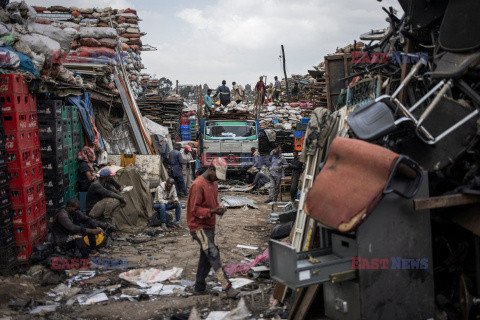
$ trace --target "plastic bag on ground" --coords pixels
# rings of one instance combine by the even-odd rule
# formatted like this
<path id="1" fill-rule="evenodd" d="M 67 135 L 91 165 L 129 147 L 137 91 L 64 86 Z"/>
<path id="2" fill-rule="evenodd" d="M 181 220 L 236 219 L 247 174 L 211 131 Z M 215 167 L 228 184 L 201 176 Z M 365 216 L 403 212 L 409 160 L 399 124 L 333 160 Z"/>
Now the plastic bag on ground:
<path id="1" fill-rule="evenodd" d="M 184 269 L 175 267 L 168 270 L 162 271 L 158 269 L 151 268 L 149 269 L 140 269 L 132 270 L 119 274 L 119 278 L 129 282 L 133 284 L 145 287 L 155 283 L 164 282 L 162 281 L 178 279 L 181 275 Z"/>

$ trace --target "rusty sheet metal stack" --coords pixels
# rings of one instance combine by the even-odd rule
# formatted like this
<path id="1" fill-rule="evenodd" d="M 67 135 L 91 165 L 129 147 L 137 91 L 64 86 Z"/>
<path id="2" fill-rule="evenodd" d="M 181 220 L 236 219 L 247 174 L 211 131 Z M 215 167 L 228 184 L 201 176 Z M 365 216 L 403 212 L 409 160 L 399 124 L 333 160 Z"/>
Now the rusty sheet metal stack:
<path id="1" fill-rule="evenodd" d="M 136 101 L 143 116 L 151 120 L 168 128 L 172 139 L 176 139 L 178 137 L 180 125 L 180 120 L 182 115 L 183 99 L 178 97 L 169 97 L 165 98 L 159 95 L 155 96 L 144 97 Z"/>

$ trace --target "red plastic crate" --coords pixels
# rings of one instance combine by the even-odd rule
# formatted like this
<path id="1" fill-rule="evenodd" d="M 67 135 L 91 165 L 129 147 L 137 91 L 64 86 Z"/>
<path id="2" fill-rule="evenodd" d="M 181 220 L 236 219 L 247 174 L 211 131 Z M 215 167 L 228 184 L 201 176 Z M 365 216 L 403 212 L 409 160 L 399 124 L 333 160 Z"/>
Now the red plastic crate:
<path id="1" fill-rule="evenodd" d="M 38 219 L 24 224 L 15 224 L 14 222 L 14 229 L 15 241 L 18 242 L 26 242 L 31 241 L 37 239 L 40 235 L 39 223 Z"/>
<path id="2" fill-rule="evenodd" d="M 28 84 L 26 80 L 23 76 L 16 74 L 7 74 L 3 75 L 0 75 L 0 94 L 2 95 L 10 93 L 27 94 L 29 92 L 28 88 Z"/>
<path id="3" fill-rule="evenodd" d="M 38 165 L 32 165 L 21 168 L 8 168 L 9 184 L 10 188 L 20 188 L 25 185 L 29 185 L 34 183 L 35 178 L 38 178 L 36 173 Z"/>
<path id="4" fill-rule="evenodd" d="M 41 164 L 41 160 L 36 159 L 34 155 L 39 154 L 39 148 L 25 148 L 27 149 L 14 150 L 10 150 L 6 152 L 7 158 L 7 165 L 9 169 L 18 169 L 28 167 L 37 164 L 39 161 Z"/>
<path id="5" fill-rule="evenodd" d="M 46 234 L 48 230 L 47 227 L 47 220 L 46 213 L 39 217 L 38 222 L 39 233 L 40 233 L 39 237 L 40 237 Z"/>
<path id="6" fill-rule="evenodd" d="M 16 131 L 27 131 L 29 128 L 29 120 L 31 112 L 29 111 L 27 112 L 4 113 L 2 115 L 2 120 L 5 132 Z"/>
<path id="7" fill-rule="evenodd" d="M 29 96 L 28 94 L 5 93 L 0 96 L 0 100 L 2 109 L 2 113 L 11 113 L 30 112 L 31 110 Z"/>
<path id="8" fill-rule="evenodd" d="M 32 112 L 31 111 L 28 115 L 28 120 L 27 127 L 28 125 L 28 130 L 38 130 L 38 116 L 36 111 Z"/>
<path id="9" fill-rule="evenodd" d="M 41 179 L 34 182 L 35 192 L 36 201 L 45 200 L 45 193 L 43 177 Z"/>
<path id="10" fill-rule="evenodd" d="M 38 130 L 34 130 L 24 131 L 17 130 L 13 131 L 5 132 L 5 148 L 8 150 L 18 150 L 22 149 L 38 147 L 40 145 L 39 136 Z"/>
<path id="11" fill-rule="evenodd" d="M 41 151 L 40 147 L 34 147 L 32 150 L 32 160 L 33 164 L 42 164 L 41 157 Z"/>
<path id="12" fill-rule="evenodd" d="M 30 256 L 32 252 L 33 247 L 42 243 L 43 243 L 44 236 L 40 235 L 39 237 L 30 241 L 17 242 L 16 244 L 17 250 L 17 259 L 19 263 L 23 263 L 28 262 Z"/>
<path id="13" fill-rule="evenodd" d="M 36 197 L 35 184 L 30 184 L 32 185 L 24 186 L 21 188 L 10 188 L 9 192 L 10 194 L 10 199 L 12 206 L 16 206 L 29 205 L 34 203 L 34 202 L 40 200 Z"/>
<path id="14" fill-rule="evenodd" d="M 44 197 L 39 200 L 39 201 L 35 203 L 34 208 L 34 212 L 35 218 L 39 219 L 37 218 L 44 216 L 42 215 L 46 215 L 46 201 Z"/>
<path id="15" fill-rule="evenodd" d="M 37 102 L 36 95 L 30 94 L 29 94 L 27 98 L 27 106 L 31 112 L 37 112 Z"/>
<path id="16" fill-rule="evenodd" d="M 11 210 L 11 211 L 13 215 L 13 223 L 16 225 L 26 224 L 33 221 L 36 221 L 35 211 L 35 207 L 36 203 L 31 204 L 23 206 L 13 206 Z"/>

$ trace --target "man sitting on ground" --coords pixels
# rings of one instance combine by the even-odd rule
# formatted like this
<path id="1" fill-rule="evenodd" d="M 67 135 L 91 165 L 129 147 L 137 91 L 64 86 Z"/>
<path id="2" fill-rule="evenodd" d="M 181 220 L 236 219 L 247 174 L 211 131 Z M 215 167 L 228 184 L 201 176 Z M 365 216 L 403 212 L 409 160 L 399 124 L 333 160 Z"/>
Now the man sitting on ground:
<path id="1" fill-rule="evenodd" d="M 120 206 L 124 207 L 126 203 L 125 199 L 115 187 L 115 184 L 112 183 L 113 179 L 111 178 L 116 174 L 105 168 L 99 172 L 99 179 L 93 182 L 90 186 L 87 193 L 86 200 L 87 213 L 90 217 L 106 222 L 108 227 L 114 229 L 115 227 L 115 223 L 113 213 Z"/>
<path id="2" fill-rule="evenodd" d="M 81 258 L 87 259 L 91 253 L 93 255 L 97 254 L 96 247 L 95 235 L 100 234 L 102 231 L 93 219 L 80 212 L 80 202 L 76 198 L 72 198 L 67 201 L 66 206 L 58 210 L 54 216 L 52 228 L 53 244 L 58 247 L 61 251 L 71 251 L 75 252 L 75 255 L 81 255 Z M 84 240 L 84 235 L 88 235 L 90 249 L 89 251 Z M 68 241 L 71 236 L 74 241 Z"/>
<path id="3" fill-rule="evenodd" d="M 178 228 L 181 215 L 181 204 L 179 203 L 174 179 L 172 178 L 168 178 L 167 181 L 163 182 L 158 186 L 156 190 L 154 204 L 154 208 L 159 216 L 161 222 L 161 226 L 164 230 L 166 227 L 166 211 L 175 209 L 175 218 L 174 227 Z"/>

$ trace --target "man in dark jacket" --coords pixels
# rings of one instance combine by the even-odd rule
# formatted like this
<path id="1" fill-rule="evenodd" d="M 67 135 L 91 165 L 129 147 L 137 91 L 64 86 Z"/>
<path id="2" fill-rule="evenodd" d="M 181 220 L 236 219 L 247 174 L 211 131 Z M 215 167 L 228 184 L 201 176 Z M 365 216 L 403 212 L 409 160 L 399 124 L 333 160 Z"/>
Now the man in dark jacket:
<path id="1" fill-rule="evenodd" d="M 180 151 L 181 147 L 179 143 L 174 144 L 174 150 L 170 151 L 169 156 L 169 162 L 172 172 L 172 176 L 175 181 L 176 189 L 179 195 L 181 190 L 184 196 L 188 196 L 188 193 L 186 187 L 185 181 L 183 175 L 183 166 L 184 164 L 183 157 Z"/>
<path id="2" fill-rule="evenodd" d="M 223 106 L 227 106 L 230 103 L 231 99 L 230 94 L 230 90 L 226 85 L 226 80 L 222 80 L 222 85 L 218 87 L 214 96 L 213 95 L 214 98 L 219 95 L 220 95 L 220 102 Z"/>
<path id="3" fill-rule="evenodd" d="M 95 235 L 99 234 L 103 231 L 99 228 L 98 229 L 96 222 L 91 218 L 80 212 L 80 202 L 75 197 L 67 201 L 66 207 L 63 207 L 57 211 L 53 219 L 52 231 L 53 239 L 53 243 L 61 250 L 71 250 L 78 251 L 84 259 L 89 258 L 89 251 L 83 239 L 84 235 L 88 235 L 90 246 L 90 253 L 96 254 Z M 69 237 L 73 237 L 73 243 L 69 243 Z"/>
<path id="4" fill-rule="evenodd" d="M 291 201 L 294 202 L 296 198 L 298 190 L 298 186 L 300 177 L 303 171 L 303 164 L 300 160 L 299 155 L 297 150 L 294 150 L 293 153 L 294 158 L 290 165 L 289 166 L 292 170 L 291 190 Z"/>
<path id="5" fill-rule="evenodd" d="M 120 190 L 116 190 L 117 183 L 113 183 L 112 177 L 116 174 L 107 169 L 102 169 L 99 173 L 100 178 L 91 184 L 87 192 L 86 201 L 87 212 L 90 217 L 103 221 L 107 224 L 109 228 L 114 228 L 115 224 L 113 213 L 119 206 L 125 207 L 126 203 L 125 198 L 121 195 Z"/>

